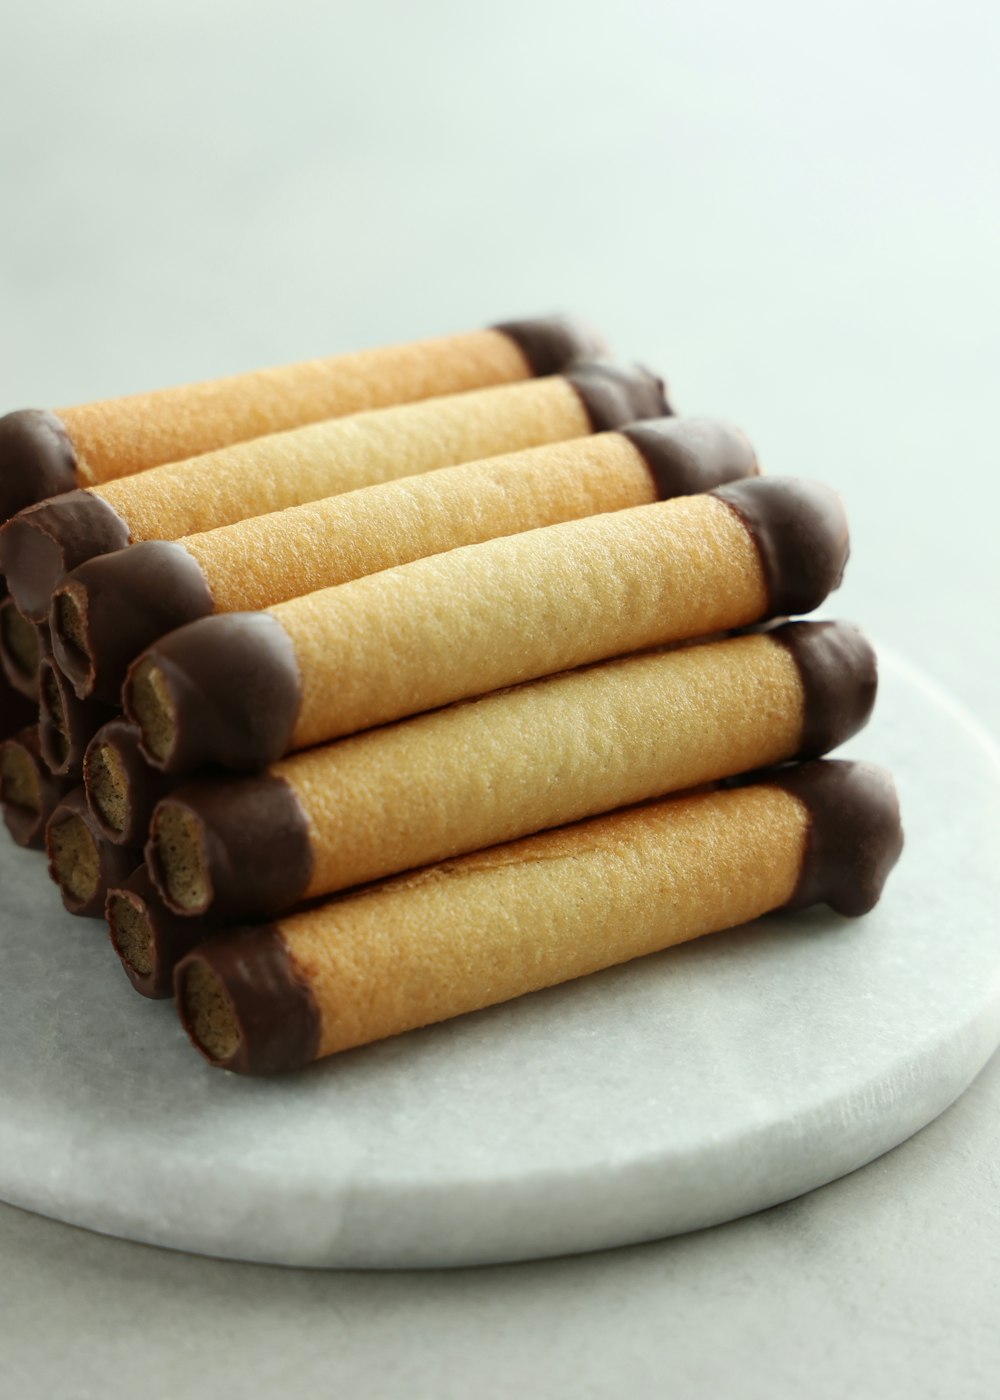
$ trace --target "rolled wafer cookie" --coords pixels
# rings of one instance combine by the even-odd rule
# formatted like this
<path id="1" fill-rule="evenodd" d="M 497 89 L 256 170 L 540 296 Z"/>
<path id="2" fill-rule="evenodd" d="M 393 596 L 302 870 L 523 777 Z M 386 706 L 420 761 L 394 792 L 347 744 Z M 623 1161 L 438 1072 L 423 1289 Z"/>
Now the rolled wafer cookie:
<path id="1" fill-rule="evenodd" d="M 111 942 L 133 987 L 145 997 L 160 999 L 173 996 L 173 970 L 181 958 L 217 929 L 209 922 L 178 916 L 168 909 L 151 881 L 146 867 L 142 864 L 123 882 L 107 890 L 105 912 Z"/>
<path id="2" fill-rule="evenodd" d="M 146 857 L 151 876 L 173 912 L 228 920 L 271 918 L 300 902 L 596 814 L 793 759 L 819 756 L 858 732 L 871 712 L 876 690 L 876 656 L 859 630 L 844 623 L 794 623 L 771 633 L 627 658 L 541 680 L 296 755 L 257 776 L 191 782 L 176 789 L 156 807 Z"/>
<path id="3" fill-rule="evenodd" d="M 70 492 L 21 511 L 0 532 L 0 568 L 6 574 L 9 591 L 27 617 L 47 619 L 52 593 L 62 575 L 90 558 L 141 540 L 171 540 L 384 481 L 615 428 L 639 418 L 655 417 L 668 412 L 662 382 L 644 369 L 592 361 L 553 376 L 358 414 L 242 443 L 195 458 L 160 466 L 106 485 Z"/>
<path id="4" fill-rule="evenodd" d="M 15 689 L 0 669 L 0 741 L 12 736 L 38 721 L 38 704 Z"/>
<path id="5" fill-rule="evenodd" d="M 42 657 L 51 651 L 48 623 L 35 623 L 24 617 L 11 597 L 0 600 L 0 668 L 11 686 L 30 699 L 37 700 L 39 684 L 39 667 Z"/>
<path id="6" fill-rule="evenodd" d="M 115 715 L 114 707 L 92 699 L 80 700 L 51 657 L 44 657 L 40 663 L 39 684 L 38 720 L 41 754 L 50 771 L 56 775 L 71 777 L 77 781 L 81 780 L 85 752 L 95 733 Z"/>
<path id="7" fill-rule="evenodd" d="M 53 810 L 46 827 L 45 842 L 51 877 L 59 887 L 65 907 L 73 914 L 89 917 L 103 917 L 108 888 L 122 884 L 141 862 L 141 853 L 109 842 L 101 835 L 90 813 L 83 787 L 77 786 L 72 789 Z"/>
<path id="8" fill-rule="evenodd" d="M 37 723 L 0 743 L 0 803 L 5 823 L 14 841 L 20 846 L 43 849 L 45 827 L 52 812 L 73 785 L 72 781 L 52 774 L 41 757 Z"/>
<path id="9" fill-rule="evenodd" d="M 571 318 L 557 316 L 505 323 L 491 329 L 353 353 L 48 412 L 36 410 L 19 411 L 0 418 L 0 523 L 32 503 L 80 486 L 90 486 L 232 444 L 325 419 L 559 372 L 572 361 L 605 352 L 602 338 Z"/>
<path id="10" fill-rule="evenodd" d="M 194 1044 L 212 1064 L 251 1075 L 293 1070 L 324 1056 L 518 997 L 782 909 L 823 902 L 844 915 L 860 915 L 873 908 L 902 847 L 897 799 L 889 774 L 863 764 L 821 761 L 784 770 L 750 786 L 678 798 L 626 810 L 460 858 L 268 924 L 220 933 L 187 954 L 174 972 L 178 1012 Z"/>
<path id="11" fill-rule="evenodd" d="M 582 517 L 709 490 L 726 482 L 757 474 L 756 456 L 744 435 L 718 420 L 670 417 L 639 423 L 622 429 L 457 466 L 358 490 L 170 542 L 149 541 L 89 560 L 71 573 L 55 590 L 51 619 L 55 656 L 79 695 L 118 700 L 129 663 L 145 648 L 176 627 L 212 613 L 259 609 L 456 547 Z"/>
<path id="12" fill-rule="evenodd" d="M 450 551 L 257 612 L 201 618 L 164 638 L 133 663 L 124 691 L 126 711 L 142 730 L 143 751 L 154 765 L 178 774 L 214 761 L 233 770 L 257 770 L 295 750 L 523 681 L 617 655 L 747 625 L 763 618 L 812 611 L 839 582 L 847 554 L 847 527 L 838 497 L 826 487 L 793 479 L 757 478 L 720 487 L 717 491 L 561 524 Z"/>
<path id="13" fill-rule="evenodd" d="M 84 784 L 91 813 L 102 835 L 114 844 L 142 848 L 148 836 L 150 819 L 157 802 L 167 794 L 173 784 L 171 779 L 146 763 L 140 751 L 138 729 L 119 716 L 104 724 L 94 735 L 84 753 L 82 768 Z"/>

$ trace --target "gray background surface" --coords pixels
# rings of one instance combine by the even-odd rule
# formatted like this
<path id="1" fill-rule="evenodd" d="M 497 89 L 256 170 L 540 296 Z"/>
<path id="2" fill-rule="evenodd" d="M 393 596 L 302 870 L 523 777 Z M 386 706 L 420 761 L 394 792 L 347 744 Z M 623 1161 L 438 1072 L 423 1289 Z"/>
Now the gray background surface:
<path id="1" fill-rule="evenodd" d="M 1000 13 L 994 4 L 700 0 L 699 4 L 333 2 L 0 3 L 0 409 L 73 402 L 562 307 L 589 316 L 622 352 L 663 370 L 683 411 L 725 413 L 748 429 L 770 470 L 823 476 L 846 495 L 855 555 L 836 609 L 861 621 L 956 692 L 996 736 L 1000 730 L 997 389 L 1000 360 L 1000 191 L 996 171 Z M 999 1066 L 995 1061 L 960 1104 L 919 1137 L 856 1176 L 760 1217 L 685 1239 L 587 1258 L 446 1275 L 318 1275 L 215 1263 L 107 1241 L 0 1207 L 0 1396 L 275 1395 L 292 1388 L 380 1395 L 994 1395 L 1000 1372 Z"/>

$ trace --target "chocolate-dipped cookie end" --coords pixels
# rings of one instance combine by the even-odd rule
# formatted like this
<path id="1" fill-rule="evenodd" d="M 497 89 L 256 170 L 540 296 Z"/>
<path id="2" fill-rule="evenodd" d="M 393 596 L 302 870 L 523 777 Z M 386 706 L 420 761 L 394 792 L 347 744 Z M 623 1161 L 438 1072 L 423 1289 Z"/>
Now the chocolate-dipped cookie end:
<path id="1" fill-rule="evenodd" d="M 74 490 L 21 511 L 0 530 L 0 571 L 6 575 L 9 590 L 23 614 L 35 622 L 47 622 L 55 588 L 65 574 L 90 558 L 124 548 L 129 542 L 129 529 L 124 520 L 101 498 L 85 490 Z"/>
<path id="2" fill-rule="evenodd" d="M 790 616 L 813 611 L 840 585 L 849 552 L 849 534 L 842 503 L 835 491 L 820 483 L 797 478 L 760 477 L 726 484 L 713 492 L 741 518 L 757 548 L 769 597 L 769 616 Z"/>
<path id="3" fill-rule="evenodd" d="M 72 490 L 76 484 L 77 455 L 64 425 L 55 414 L 45 410 L 20 410 L 0 417 L 0 525 L 27 507 L 52 496 Z"/>
<path id="4" fill-rule="evenodd" d="M 804 691 L 804 720 L 798 759 L 816 758 L 846 742 L 867 724 L 875 703 L 878 681 L 877 659 L 874 649 L 860 628 L 848 622 L 792 622 L 772 630 L 769 635 L 789 650 L 799 671 Z"/>
<path id="5" fill-rule="evenodd" d="M 212 1065 L 245 1074 L 265 1075 L 301 1069 L 317 1057 L 320 1035 L 320 1014 L 309 987 L 299 978 L 279 929 L 271 924 L 227 931 L 202 944 L 179 963 L 175 973 L 175 993 L 180 1020 L 195 1047 Z"/>
<path id="6" fill-rule="evenodd" d="M 788 907 L 794 909 L 824 902 L 842 915 L 856 917 L 869 912 L 878 902 L 887 879 L 902 853 L 904 839 L 897 794 L 890 773 L 873 765 L 843 761 L 817 761 L 785 769 L 772 780 L 802 802 L 810 817 L 803 868 Z"/>
<path id="7" fill-rule="evenodd" d="M 110 702 L 118 701 L 129 664 L 143 651 L 168 632 L 213 612 L 212 594 L 199 564 L 181 545 L 162 541 L 145 541 L 116 552 L 92 558 L 74 570 L 55 590 L 50 619 L 54 654 L 80 697 L 91 696 Z"/>
<path id="8" fill-rule="evenodd" d="M 575 318 L 563 315 L 552 316 L 511 321 L 498 324 L 492 328 L 512 339 L 525 358 L 534 375 L 538 377 L 557 374 L 577 360 L 606 355 L 608 348 L 605 341 L 596 331 Z"/>
<path id="9" fill-rule="evenodd" d="M 586 410 L 594 432 L 613 431 L 638 420 L 657 418 L 672 413 L 663 380 L 642 366 L 600 359 L 574 365 L 565 376 L 579 396 Z"/>
<path id="10" fill-rule="evenodd" d="M 709 418 L 669 416 L 630 424 L 621 430 L 623 434 L 643 456 L 653 477 L 659 498 L 663 500 L 710 491 L 723 484 L 759 475 L 759 466 L 755 451 L 746 436 L 738 429 L 723 421 Z"/>

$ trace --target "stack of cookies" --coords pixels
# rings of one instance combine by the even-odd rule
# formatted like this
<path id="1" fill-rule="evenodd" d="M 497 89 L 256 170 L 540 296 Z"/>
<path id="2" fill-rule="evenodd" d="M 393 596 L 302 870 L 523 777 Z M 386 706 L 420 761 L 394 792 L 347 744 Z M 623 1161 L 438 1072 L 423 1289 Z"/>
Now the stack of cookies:
<path id="1" fill-rule="evenodd" d="M 473 1010 L 786 907 L 822 902 L 849 916 L 872 908 L 902 846 L 892 779 L 872 766 L 821 758 L 865 725 L 876 696 L 875 656 L 850 623 L 801 621 L 838 586 L 848 554 L 847 527 L 837 495 L 815 482 L 762 476 L 747 438 L 722 421 L 676 416 L 656 375 L 609 359 L 597 337 L 567 318 L 544 318 L 49 413 L 25 410 L 0 419 L 0 660 L 0 800 L 14 840 L 47 849 L 51 873 L 72 913 L 105 918 L 126 974 L 144 996 L 173 996 L 193 1042 L 212 1064 L 255 1074 L 298 1068 L 321 1056 Z"/>

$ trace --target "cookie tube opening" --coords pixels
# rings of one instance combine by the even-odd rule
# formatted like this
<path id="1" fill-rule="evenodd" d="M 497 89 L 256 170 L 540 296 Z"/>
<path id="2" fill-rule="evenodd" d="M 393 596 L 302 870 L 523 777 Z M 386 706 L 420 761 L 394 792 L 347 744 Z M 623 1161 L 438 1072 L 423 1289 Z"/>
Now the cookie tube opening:
<path id="1" fill-rule="evenodd" d="M 16 844 L 40 850 L 44 845 L 44 832 L 47 821 L 72 784 L 67 780 L 54 777 L 41 759 L 37 725 L 32 725 L 0 745 L 0 804 L 7 827 Z"/>
<path id="2" fill-rule="evenodd" d="M 320 1035 L 320 1013 L 312 992 L 299 976 L 279 929 L 271 924 L 244 929 L 229 930 L 206 941 L 179 963 L 175 973 L 175 993 L 180 1019 L 193 1044 L 212 1065 L 250 1074 L 272 1074 L 305 1067 L 318 1055 Z"/>
<path id="3" fill-rule="evenodd" d="M 86 490 L 75 490 L 29 508 L 13 518 L 0 531 L 0 572 L 6 574 L 9 590 L 22 612 L 34 622 L 48 620 L 54 590 L 64 574 L 96 555 L 124 548 L 129 542 L 129 526 L 106 502 Z"/>
<path id="4" fill-rule="evenodd" d="M 44 650 L 39 626 L 26 618 L 21 614 L 12 598 L 8 597 L 0 603 L 0 665 L 12 686 L 28 698 L 37 698 L 39 665 Z"/>
<path id="5" fill-rule="evenodd" d="M 142 846 L 148 837 L 149 825 L 154 807 L 170 788 L 172 781 L 146 763 L 139 749 L 139 732 L 133 724 L 119 718 L 104 725 L 93 738 L 84 756 L 83 776 L 91 811 L 103 835 L 116 844 Z"/>
<path id="6" fill-rule="evenodd" d="M 41 753 L 50 770 L 57 775 L 78 777 L 82 776 L 84 755 L 93 735 L 113 716 L 111 707 L 95 701 L 78 699 L 69 683 L 50 657 L 42 659 L 39 676 L 39 729 Z"/>
<path id="7" fill-rule="evenodd" d="M 77 456 L 64 424 L 55 414 L 44 410 L 21 410 L 0 417 L 0 525 L 27 507 L 52 496 L 70 491 L 75 487 Z"/>
<path id="8" fill-rule="evenodd" d="M 129 664 L 144 650 L 173 629 L 212 613 L 214 600 L 198 562 L 180 545 L 163 541 L 146 541 L 90 560 L 78 567 L 55 591 L 51 616 L 54 655 L 81 698 L 89 696 L 111 703 L 118 701 Z"/>
<path id="9" fill-rule="evenodd" d="M 209 912 L 218 920 L 261 919 L 285 912 L 304 898 L 314 866 L 307 817 L 298 798 L 284 779 L 264 774 L 253 777 L 200 781 L 184 784 L 157 805 L 153 815 L 146 855 L 150 875 L 168 908 L 180 915 L 203 915 Z"/>
<path id="10" fill-rule="evenodd" d="M 133 987 L 142 995 L 155 1000 L 173 996 L 173 974 L 177 963 L 213 931 L 212 926 L 199 919 L 181 917 L 168 910 L 143 864 L 124 883 L 108 890 L 105 909 L 111 942 Z"/>
<path id="11" fill-rule="evenodd" d="M 294 649 L 286 631 L 269 612 L 228 614 L 204 618 L 172 632 L 132 663 L 123 693 L 126 713 L 140 728 L 142 750 L 149 763 L 165 772 L 183 775 L 214 761 L 236 771 L 257 771 L 287 753 L 299 709 L 301 685 Z"/>
<path id="12" fill-rule="evenodd" d="M 99 917 L 103 914 L 106 892 L 110 885 L 124 881 L 139 863 L 140 857 L 133 849 L 112 846 L 101 838 L 91 818 L 83 789 L 79 786 L 70 792 L 53 811 L 46 830 L 46 846 L 51 876 L 58 885 L 68 912 L 84 916 Z"/>

